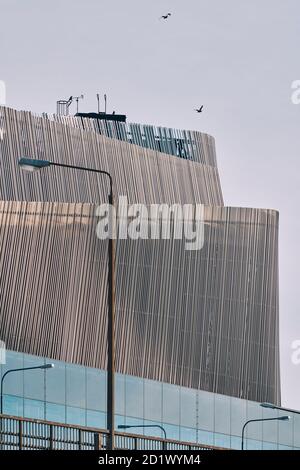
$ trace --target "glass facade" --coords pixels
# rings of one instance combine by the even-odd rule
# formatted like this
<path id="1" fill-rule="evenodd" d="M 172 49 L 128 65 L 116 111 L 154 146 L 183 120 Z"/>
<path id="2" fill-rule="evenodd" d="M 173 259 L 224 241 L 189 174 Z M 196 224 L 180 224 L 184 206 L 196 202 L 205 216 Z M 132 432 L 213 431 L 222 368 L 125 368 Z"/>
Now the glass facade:
<path id="1" fill-rule="evenodd" d="M 247 420 L 274 417 L 287 413 L 261 407 L 258 403 L 212 393 L 116 373 L 116 428 L 119 424 L 136 425 L 160 425 L 164 427 L 169 439 L 194 442 L 221 447 L 239 449 L 241 445 L 241 434 L 243 425 Z M 106 429 L 106 371 L 56 361 L 7 350 L 6 364 L 1 366 L 1 376 L 10 369 L 34 366 L 50 362 L 54 364 L 54 369 L 14 372 L 7 375 L 4 381 L 3 392 L 4 414 L 40 419 L 57 422 Z M 300 416 L 290 413 L 291 421 L 275 421 L 264 423 L 250 423 L 245 434 L 245 449 L 285 449 L 300 448 Z M 155 427 L 131 429 L 135 433 L 163 437 L 161 431 Z"/>

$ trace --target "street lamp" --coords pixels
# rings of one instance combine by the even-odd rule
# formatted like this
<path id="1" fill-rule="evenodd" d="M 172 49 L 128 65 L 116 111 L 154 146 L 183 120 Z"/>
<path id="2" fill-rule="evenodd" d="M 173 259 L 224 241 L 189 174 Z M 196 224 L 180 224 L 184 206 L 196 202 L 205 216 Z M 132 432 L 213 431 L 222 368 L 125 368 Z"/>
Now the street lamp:
<path id="1" fill-rule="evenodd" d="M 115 324 L 115 277 L 114 273 L 115 261 L 115 243 L 112 229 L 110 238 L 109 236 L 108 253 L 108 316 L 107 339 L 107 352 L 108 356 L 107 377 L 107 428 L 109 432 L 108 447 L 107 445 L 108 450 L 114 450 L 114 426 L 115 404 L 115 400 L 114 396 L 115 388 L 114 384 L 115 380 L 115 340 L 114 336 Z M 19 164 L 23 170 L 33 172 L 52 166 L 90 172 L 104 175 L 109 178 L 110 191 L 108 197 L 109 203 L 112 207 L 114 205 L 113 190 L 113 183 L 111 174 L 107 171 L 60 163 L 55 163 L 50 161 L 27 158 L 20 158 Z M 113 228 L 112 214 L 110 214 L 109 222 Z"/>
<path id="2" fill-rule="evenodd" d="M 250 423 L 255 422 L 276 421 L 274 420 L 281 421 L 286 421 L 290 420 L 290 416 L 280 416 L 282 417 L 266 418 L 260 419 L 256 419 L 248 420 L 244 425 L 242 429 L 242 437 L 241 450 L 244 450 L 244 434 L 246 426 Z"/>
<path id="3" fill-rule="evenodd" d="M 166 431 L 164 427 L 160 425 L 156 425 L 152 424 L 154 425 L 119 425 L 118 428 L 119 429 L 139 428 L 157 428 L 161 429 L 164 434 L 163 449 L 164 450 L 166 450 L 166 442 L 167 436 Z"/>
<path id="4" fill-rule="evenodd" d="M 5 377 L 10 373 L 15 372 L 31 370 L 42 369 L 47 369 L 54 368 L 54 364 L 48 363 L 49 364 L 38 365 L 40 366 L 28 367 L 23 368 L 11 369 L 9 370 L 4 373 L 1 379 L 1 404 L 0 413 L 2 416 L 3 412 L 3 386 Z"/>
<path id="5" fill-rule="evenodd" d="M 295 410 L 287 408 L 285 408 L 269 403 L 261 403 L 260 406 L 264 408 L 272 409 L 277 410 L 284 411 L 296 414 L 300 414 L 300 411 Z"/>

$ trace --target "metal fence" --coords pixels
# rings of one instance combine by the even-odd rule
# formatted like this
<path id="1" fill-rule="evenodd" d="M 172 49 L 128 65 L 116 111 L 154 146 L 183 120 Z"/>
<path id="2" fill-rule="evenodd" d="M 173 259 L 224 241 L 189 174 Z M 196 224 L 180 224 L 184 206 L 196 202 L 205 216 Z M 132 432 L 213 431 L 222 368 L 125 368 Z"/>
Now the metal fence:
<path id="1" fill-rule="evenodd" d="M 107 430 L 101 430 L 94 428 L 89 428 L 51 422 L 4 415 L 0 415 L 0 450 L 105 450 L 108 434 Z M 211 450 L 217 448 L 209 446 L 172 440 L 166 440 L 155 437 L 151 437 L 117 432 L 115 435 L 115 449 L 146 450 L 160 450 L 164 449 L 173 450 Z"/>

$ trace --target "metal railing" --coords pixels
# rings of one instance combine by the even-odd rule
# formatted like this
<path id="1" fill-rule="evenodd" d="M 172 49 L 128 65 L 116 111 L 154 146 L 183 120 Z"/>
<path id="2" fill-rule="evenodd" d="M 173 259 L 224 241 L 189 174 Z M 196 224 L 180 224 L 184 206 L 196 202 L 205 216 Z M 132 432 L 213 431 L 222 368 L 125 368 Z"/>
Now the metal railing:
<path id="1" fill-rule="evenodd" d="M 52 422 L 5 415 L 0 415 L 0 450 L 105 450 L 108 437 L 108 431 L 100 429 L 83 427 Z M 115 449 L 146 450 L 162 450 L 165 443 L 165 448 L 169 450 L 207 450 L 218 449 L 215 447 L 179 441 L 126 433 L 115 432 Z"/>

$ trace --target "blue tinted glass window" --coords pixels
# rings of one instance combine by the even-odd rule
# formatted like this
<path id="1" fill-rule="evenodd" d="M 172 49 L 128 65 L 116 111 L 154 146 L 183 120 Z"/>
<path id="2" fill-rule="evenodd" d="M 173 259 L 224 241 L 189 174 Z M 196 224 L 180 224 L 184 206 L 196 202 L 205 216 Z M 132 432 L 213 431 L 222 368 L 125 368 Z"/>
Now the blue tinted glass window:
<path id="1" fill-rule="evenodd" d="M 121 431 L 121 430 L 119 431 L 123 432 L 142 435 L 144 434 L 147 435 L 151 435 L 150 431 L 149 431 L 146 429 L 138 427 L 134 427 L 134 428 Z M 143 419 L 135 418 L 130 417 L 126 416 L 125 423 L 126 425 L 130 425 L 132 426 L 136 425 L 138 426 L 145 423 L 144 422 Z"/>
<path id="2" fill-rule="evenodd" d="M 66 423 L 66 408 L 64 405 L 51 403 L 46 403 L 46 419 L 50 421 L 62 423 Z"/>
<path id="3" fill-rule="evenodd" d="M 256 440 L 262 440 L 263 436 L 262 433 L 263 429 L 263 425 L 262 422 L 255 422 L 253 423 L 249 423 L 249 425 L 247 425 L 245 436 L 249 439 Z M 256 419 L 262 419 L 263 417 L 263 409 L 260 405 L 259 403 L 252 402 L 248 401 L 250 402 L 246 402 L 247 408 L 247 420 Z"/>
<path id="4" fill-rule="evenodd" d="M 107 386 L 106 381 L 106 372 L 98 370 L 89 368 L 87 368 L 87 407 L 90 409 L 100 411 L 106 411 L 106 390 Z"/>
<path id="5" fill-rule="evenodd" d="M 98 411 L 92 410 L 87 410 L 87 426 L 90 427 L 102 429 L 106 429 L 106 413 Z M 117 416 L 116 418 L 116 423 L 117 421 Z"/>
<path id="6" fill-rule="evenodd" d="M 196 441 L 196 430 L 197 429 L 193 428 L 180 427 L 180 440 L 186 442 L 191 442 L 195 443 Z"/>
<path id="7" fill-rule="evenodd" d="M 277 443 L 271 442 L 263 442 L 263 450 L 277 450 Z M 250 450 L 250 447 L 246 447 L 249 448 Z"/>
<path id="8" fill-rule="evenodd" d="M 262 440 L 266 442 L 272 443 L 277 443 L 278 439 L 278 426 L 285 425 L 287 422 L 281 422 L 276 420 L 272 421 L 260 423 L 262 426 Z M 274 410 L 260 407 L 263 413 L 263 418 L 269 418 L 278 417 L 279 413 L 277 410 Z M 253 432 L 253 426 L 256 426 L 254 422 L 252 425 L 252 431 L 251 429 L 252 435 L 249 431 L 248 437 L 254 438 L 257 436 L 259 440 L 261 435 L 258 431 L 256 435 Z"/>
<path id="9" fill-rule="evenodd" d="M 200 444 L 211 445 L 213 446 L 214 444 L 214 434 L 211 432 L 206 431 L 199 429 L 196 431 L 197 440 L 196 442 Z"/>
<path id="10" fill-rule="evenodd" d="M 143 379 L 130 376 L 126 376 L 125 383 L 125 402 L 126 416 L 137 417 L 140 419 L 143 419 L 143 402 L 144 394 L 143 383 Z"/>
<path id="11" fill-rule="evenodd" d="M 224 395 L 217 395 L 216 393 L 215 398 L 215 429 L 214 427 L 215 432 L 222 434 L 230 434 L 230 398 Z"/>
<path id="12" fill-rule="evenodd" d="M 86 424 L 86 413 L 84 409 L 83 409 L 67 406 L 66 411 L 66 421 L 68 424 L 72 424 L 85 426 Z"/>
<path id="13" fill-rule="evenodd" d="M 196 399 L 197 393 L 195 390 L 184 388 L 180 388 L 180 425 L 187 427 L 196 428 L 197 423 L 196 422 L 196 415 L 197 417 L 196 408 Z"/>
<path id="14" fill-rule="evenodd" d="M 163 383 L 149 380 L 145 380 L 144 385 L 145 409 L 144 411 L 145 415 L 145 419 L 155 421 L 162 422 L 162 384 Z"/>
<path id="15" fill-rule="evenodd" d="M 300 448 L 300 415 L 295 415 L 293 416 L 294 422 L 294 441 L 293 446 Z"/>
<path id="16" fill-rule="evenodd" d="M 163 423 L 163 426 L 166 432 L 167 438 L 168 439 L 173 439 L 178 441 L 180 435 L 179 426 L 171 425 L 167 423 Z M 164 434 L 162 431 L 160 434 L 161 439 L 162 438 L 164 438 Z"/>
<path id="17" fill-rule="evenodd" d="M 24 415 L 24 411 L 23 404 L 24 406 L 23 398 L 15 396 L 5 395 L 3 397 L 3 410 L 4 414 L 15 416 L 22 416 Z"/>
<path id="18" fill-rule="evenodd" d="M 71 405 L 77 407 L 86 408 L 86 369 L 81 366 L 68 364 L 66 367 L 66 391 L 67 389 L 66 397 L 67 405 L 69 406 Z"/>
<path id="19" fill-rule="evenodd" d="M 36 369 L 24 371 L 24 397 L 32 399 L 40 400 L 45 401 L 45 374 L 52 374 L 52 369 L 42 370 L 44 369 Z M 24 354 L 24 367 L 35 367 L 45 364 L 45 360 L 37 357 Z"/>
<path id="20" fill-rule="evenodd" d="M 279 421 L 278 424 L 278 442 L 283 445 L 291 447 L 292 445 L 293 447 L 293 431 L 294 427 L 293 425 L 294 423 L 293 414 L 290 413 L 290 420 L 288 421 Z M 282 415 L 284 414 L 283 412 Z"/>
<path id="21" fill-rule="evenodd" d="M 230 448 L 231 443 L 230 440 L 230 435 L 223 434 L 219 433 L 214 433 L 214 445 L 217 447 L 226 448 Z"/>
<path id="22" fill-rule="evenodd" d="M 231 398 L 231 416 L 230 420 L 231 424 L 231 434 L 240 438 L 243 425 L 247 420 L 247 414 L 246 401 L 241 399 L 235 398 Z"/>
<path id="23" fill-rule="evenodd" d="M 179 424 L 180 407 L 179 409 L 180 401 L 180 388 L 173 385 L 165 384 L 164 382 L 163 387 L 163 421 L 166 423 L 175 424 Z"/>
<path id="24" fill-rule="evenodd" d="M 116 413 L 124 416 L 125 414 L 125 376 L 120 374 L 116 374 L 115 379 L 115 404 L 116 410 L 115 408 Z"/>
<path id="25" fill-rule="evenodd" d="M 54 368 L 49 370 L 46 374 L 46 401 L 64 405 L 66 404 L 66 367 L 64 363 L 57 361 L 50 361 L 54 364 Z"/>
<path id="26" fill-rule="evenodd" d="M 12 373 L 7 374 L 3 382 L 3 389 L 4 393 L 13 395 L 22 396 L 23 398 L 24 392 L 24 382 L 23 371 L 10 372 Z M 21 353 L 16 353 L 11 351 L 7 351 L 6 356 L 6 364 L 2 366 L 2 374 L 11 369 L 19 369 L 24 367 L 23 354 Z"/>
<path id="27" fill-rule="evenodd" d="M 24 416 L 30 418 L 41 419 L 45 419 L 45 402 L 41 401 L 28 399 L 24 399 Z"/>
<path id="28" fill-rule="evenodd" d="M 214 395 L 215 394 L 203 391 L 199 391 L 198 394 L 198 410 L 197 408 L 198 423 L 197 427 L 203 430 L 207 430 L 212 431 L 214 428 Z"/>

